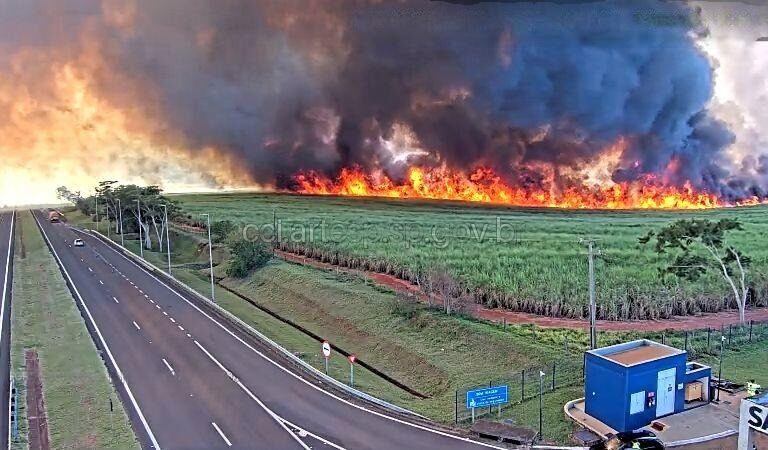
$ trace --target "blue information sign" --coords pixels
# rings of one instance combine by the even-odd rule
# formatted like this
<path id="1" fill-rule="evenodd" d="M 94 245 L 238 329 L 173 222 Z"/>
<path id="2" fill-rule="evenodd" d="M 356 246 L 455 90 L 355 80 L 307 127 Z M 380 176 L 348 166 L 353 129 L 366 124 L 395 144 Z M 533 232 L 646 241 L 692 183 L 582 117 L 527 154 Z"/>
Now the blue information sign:
<path id="1" fill-rule="evenodd" d="M 508 386 L 505 385 L 468 391 L 466 394 L 466 405 L 467 409 L 477 408 L 503 404 L 508 403 Z"/>

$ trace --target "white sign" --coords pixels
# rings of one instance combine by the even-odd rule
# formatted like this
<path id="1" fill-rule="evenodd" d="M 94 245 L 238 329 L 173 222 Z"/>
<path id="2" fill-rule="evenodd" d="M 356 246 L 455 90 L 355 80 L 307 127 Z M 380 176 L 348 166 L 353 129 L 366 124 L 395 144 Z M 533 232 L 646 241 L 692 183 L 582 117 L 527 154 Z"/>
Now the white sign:
<path id="1" fill-rule="evenodd" d="M 630 415 L 640 413 L 644 411 L 646 391 L 641 391 L 631 394 L 630 403 Z"/>
<path id="2" fill-rule="evenodd" d="M 752 449 L 754 439 L 750 430 L 754 430 L 761 433 L 768 434 L 768 406 L 764 406 L 745 399 L 741 401 L 738 446 L 738 450 L 748 450 Z"/>
<path id="3" fill-rule="evenodd" d="M 325 358 L 326 358 L 330 357 L 331 353 L 331 348 L 330 344 L 326 341 L 324 341 L 322 345 L 322 351 Z"/>

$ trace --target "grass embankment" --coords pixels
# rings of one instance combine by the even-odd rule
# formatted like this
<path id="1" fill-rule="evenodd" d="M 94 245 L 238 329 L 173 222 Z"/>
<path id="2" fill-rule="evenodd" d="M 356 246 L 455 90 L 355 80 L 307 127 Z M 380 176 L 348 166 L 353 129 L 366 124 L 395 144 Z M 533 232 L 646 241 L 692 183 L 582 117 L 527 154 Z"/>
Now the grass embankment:
<path id="1" fill-rule="evenodd" d="M 594 237 L 603 254 L 597 263 L 597 305 L 600 318 L 655 318 L 723 309 L 731 302 L 728 287 L 717 273 L 708 274 L 696 283 L 663 286 L 656 271 L 666 261 L 649 249 L 638 248 L 637 238 L 648 231 L 681 218 L 739 218 L 746 229 L 734 233 L 731 243 L 749 254 L 753 260 L 750 273 L 755 289 L 755 300 L 760 305 L 768 305 L 768 246 L 761 237 L 768 233 L 768 208 L 763 206 L 702 211 L 657 212 L 653 211 L 585 211 L 511 208 L 439 202 L 236 193 L 187 195 L 177 196 L 191 217 L 201 212 L 211 213 L 212 220 L 230 220 L 236 223 L 251 225 L 250 231 L 272 236 L 273 219 L 277 218 L 284 247 L 344 265 L 388 273 L 416 282 L 428 284 L 427 274 L 444 269 L 484 303 L 533 313 L 583 318 L 587 311 L 587 257 L 579 238 Z"/>
<path id="2" fill-rule="evenodd" d="M 741 346 L 726 350 L 723 355 L 723 365 L 722 370 L 723 378 L 741 383 L 745 383 L 750 380 L 753 379 L 765 389 L 768 389 L 768 346 L 763 341 L 758 343 L 746 344 Z M 709 364 L 712 368 L 714 376 L 718 375 L 719 361 L 717 355 L 709 355 L 701 358 L 703 362 Z"/>
<path id="3" fill-rule="evenodd" d="M 27 428 L 24 392 L 24 349 L 33 349 L 38 352 L 52 448 L 62 449 L 109 448 L 122 449 L 139 447 L 118 396 L 111 383 L 105 367 L 92 341 L 68 288 L 31 215 L 26 212 L 18 214 L 16 255 L 14 261 L 14 280 L 13 285 L 11 370 L 20 390 L 21 421 L 20 440 L 14 444 L 14 448 L 25 449 Z M 110 414 L 110 398 L 115 406 L 114 413 Z"/>

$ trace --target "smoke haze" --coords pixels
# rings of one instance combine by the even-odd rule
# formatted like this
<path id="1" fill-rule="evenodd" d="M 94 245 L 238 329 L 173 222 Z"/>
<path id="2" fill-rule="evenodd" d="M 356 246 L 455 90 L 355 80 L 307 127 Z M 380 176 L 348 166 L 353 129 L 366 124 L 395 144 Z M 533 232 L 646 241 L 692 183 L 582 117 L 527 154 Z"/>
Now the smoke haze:
<path id="1" fill-rule="evenodd" d="M 572 5 L 517 3 L 452 4 L 447 2 L 166 0 L 104 1 L 0 0 L 0 155 L 6 162 L 0 201 L 14 201 L 9 180 L 38 176 L 46 186 L 70 183 L 81 190 L 104 178 L 161 183 L 169 189 L 250 186 L 291 188 L 295 174 L 312 170 L 333 177 L 343 168 L 355 166 L 401 178 L 410 164 L 445 166 L 459 171 L 488 166 L 512 185 L 572 184 L 594 181 L 582 169 L 611 154 L 605 175 L 613 182 L 652 178 L 673 186 L 691 185 L 731 200 L 765 195 L 768 167 L 761 127 L 764 122 L 765 72 L 749 66 L 747 57 L 755 52 L 753 38 L 740 36 L 761 27 L 726 30 L 711 25 L 716 6 L 657 1 L 601 2 Z M 741 64 L 726 64 L 728 51 L 740 54 Z M 718 98 L 722 83 L 730 84 L 731 97 Z M 748 10 L 759 15 L 765 6 Z"/>

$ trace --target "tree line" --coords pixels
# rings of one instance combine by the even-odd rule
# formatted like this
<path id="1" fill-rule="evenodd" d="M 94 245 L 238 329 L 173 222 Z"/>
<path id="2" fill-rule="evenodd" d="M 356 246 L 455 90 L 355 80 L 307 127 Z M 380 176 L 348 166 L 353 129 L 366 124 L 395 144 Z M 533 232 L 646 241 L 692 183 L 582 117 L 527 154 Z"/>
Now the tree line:
<path id="1" fill-rule="evenodd" d="M 141 235 L 142 244 L 147 250 L 152 250 L 156 242 L 160 252 L 164 250 L 165 244 L 166 229 L 169 225 L 166 221 L 166 208 L 168 222 L 172 221 L 182 215 L 182 209 L 178 202 L 164 195 L 162 189 L 158 186 L 118 185 L 116 181 L 102 181 L 96 186 L 94 195 L 84 196 L 78 191 L 73 191 L 64 186 L 57 188 L 57 197 L 71 203 L 85 215 L 92 217 L 94 221 L 108 220 L 110 226 L 114 226 L 115 233 L 120 233 L 121 224 L 125 233 L 137 233 Z"/>

